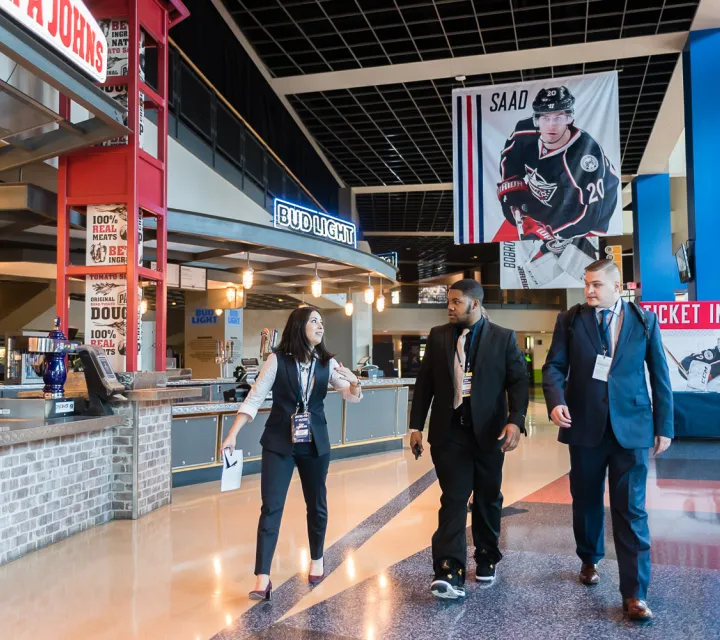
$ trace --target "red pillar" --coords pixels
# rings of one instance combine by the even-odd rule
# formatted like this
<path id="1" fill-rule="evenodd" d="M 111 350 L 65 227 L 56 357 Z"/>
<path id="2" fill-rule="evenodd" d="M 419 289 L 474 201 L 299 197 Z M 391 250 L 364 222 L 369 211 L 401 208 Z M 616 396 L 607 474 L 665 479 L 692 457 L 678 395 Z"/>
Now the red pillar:
<path id="1" fill-rule="evenodd" d="M 68 318 L 68 281 L 70 277 L 83 278 L 89 275 L 125 274 L 127 287 L 126 372 L 138 370 L 138 306 L 137 289 L 142 281 L 154 281 L 156 285 L 156 332 L 155 371 L 165 371 L 167 300 L 167 220 L 168 34 L 170 28 L 190 14 L 180 0 L 89 0 L 88 7 L 97 21 L 110 19 L 127 20 L 129 29 L 128 76 L 109 77 L 104 86 L 128 85 L 128 144 L 114 147 L 92 147 L 60 158 L 58 178 L 57 310 L 66 329 Z M 124 266 L 74 266 L 69 264 L 69 208 L 84 210 L 88 205 L 125 204 L 127 208 L 127 260 Z M 138 225 L 140 217 L 156 219 L 157 237 L 157 272 L 138 265 Z M 158 131 L 157 159 L 140 148 L 139 137 L 140 94 L 145 98 L 144 108 L 156 110 Z M 152 89 L 140 78 L 139 51 L 141 29 L 145 35 L 146 48 L 156 47 L 158 51 L 158 91 Z M 61 98 L 61 109 L 69 110 L 68 100 Z"/>

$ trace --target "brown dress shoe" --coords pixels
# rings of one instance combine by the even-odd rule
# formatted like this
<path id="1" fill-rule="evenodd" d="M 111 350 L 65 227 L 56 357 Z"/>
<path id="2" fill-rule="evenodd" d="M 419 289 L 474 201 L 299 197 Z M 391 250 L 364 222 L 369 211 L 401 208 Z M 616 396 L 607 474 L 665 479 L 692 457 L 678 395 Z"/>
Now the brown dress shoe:
<path id="1" fill-rule="evenodd" d="M 653 613 L 645 601 L 635 598 L 629 598 L 624 600 L 623 609 L 628 619 L 634 622 L 649 622 L 653 617 Z"/>
<path id="2" fill-rule="evenodd" d="M 581 583 L 587 586 L 592 586 L 597 584 L 600 582 L 600 578 L 599 574 L 597 570 L 597 565 L 583 563 L 580 571 L 579 578 Z"/>

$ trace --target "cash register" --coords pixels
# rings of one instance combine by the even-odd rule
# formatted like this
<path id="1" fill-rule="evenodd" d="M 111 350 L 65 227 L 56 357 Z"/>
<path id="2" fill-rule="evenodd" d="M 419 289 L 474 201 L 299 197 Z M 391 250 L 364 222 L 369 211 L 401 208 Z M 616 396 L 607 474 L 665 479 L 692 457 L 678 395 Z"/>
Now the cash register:
<path id="1" fill-rule="evenodd" d="M 124 400 L 122 394 L 125 388 L 118 380 L 106 355 L 101 348 L 68 340 L 59 328 L 59 319 L 56 319 L 56 329 L 47 337 L 17 336 L 14 347 L 17 352 L 33 355 L 35 369 L 45 384 L 42 399 L 0 399 L 0 417 L 7 419 L 49 419 L 73 416 L 96 416 L 113 415 L 110 399 Z M 67 354 L 77 354 L 81 361 L 86 383 L 88 395 L 87 399 L 65 399 L 64 386 L 67 376 L 65 360 Z"/>

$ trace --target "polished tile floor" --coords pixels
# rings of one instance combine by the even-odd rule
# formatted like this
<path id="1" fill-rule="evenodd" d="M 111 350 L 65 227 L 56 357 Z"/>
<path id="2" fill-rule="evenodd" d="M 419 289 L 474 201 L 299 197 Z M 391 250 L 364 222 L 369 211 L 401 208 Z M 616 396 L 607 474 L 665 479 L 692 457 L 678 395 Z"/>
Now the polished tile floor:
<path id="1" fill-rule="evenodd" d="M 327 539 L 326 580 L 312 590 L 305 581 L 309 560 L 302 495 L 297 476 L 292 482 L 273 570 L 274 600 L 252 606 L 246 595 L 251 586 L 259 499 L 259 477 L 246 477 L 241 491 L 220 495 L 217 482 L 174 490 L 172 505 L 135 522 L 114 522 L 76 536 L 0 568 L 0 639 L 155 639 L 191 640 L 257 638 L 342 640 L 349 639 L 381 640 L 467 636 L 489 638 L 611 638 L 720 639 L 720 441 L 676 442 L 667 454 L 652 463 L 648 499 L 653 546 L 654 574 L 649 599 L 657 617 L 652 626 L 631 630 L 621 617 L 613 546 L 609 538 L 602 584 L 590 591 L 577 583 L 567 473 L 569 466 L 567 449 L 555 441 L 556 431 L 548 422 L 543 404 L 536 399 L 531 406 L 530 435 L 506 460 L 503 489 L 505 504 L 501 545 L 506 555 L 498 569 L 498 582 L 489 589 L 470 584 L 466 603 L 444 603 L 430 597 L 430 538 L 436 524 L 439 491 L 428 453 L 417 462 L 408 450 L 332 463 L 328 482 L 330 522 Z"/>

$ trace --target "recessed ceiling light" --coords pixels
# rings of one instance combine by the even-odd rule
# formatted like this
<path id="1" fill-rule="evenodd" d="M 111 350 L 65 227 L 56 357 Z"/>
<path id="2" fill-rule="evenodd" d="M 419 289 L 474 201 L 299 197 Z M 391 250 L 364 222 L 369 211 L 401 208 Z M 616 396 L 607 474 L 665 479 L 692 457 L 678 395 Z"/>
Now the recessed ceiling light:
<path id="1" fill-rule="evenodd" d="M 478 259 L 478 256 L 473 256 L 474 259 Z"/>
<path id="2" fill-rule="evenodd" d="M 280 299 L 279 297 L 278 302 L 282 302 L 284 301 L 281 297 Z"/>

